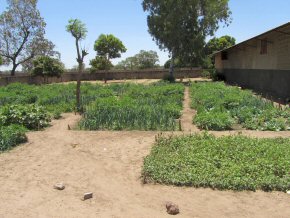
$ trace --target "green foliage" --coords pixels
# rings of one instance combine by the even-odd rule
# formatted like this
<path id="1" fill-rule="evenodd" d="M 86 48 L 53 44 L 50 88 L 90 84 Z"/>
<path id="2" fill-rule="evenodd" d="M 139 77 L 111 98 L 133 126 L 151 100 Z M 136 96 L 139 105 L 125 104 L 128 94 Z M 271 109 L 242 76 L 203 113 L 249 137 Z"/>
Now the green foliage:
<path id="1" fill-rule="evenodd" d="M 206 54 L 209 55 L 213 54 L 215 52 L 220 51 L 235 45 L 236 41 L 237 40 L 233 37 L 226 35 L 219 38 L 217 38 L 215 37 L 208 41 L 205 48 Z"/>
<path id="2" fill-rule="evenodd" d="M 137 69 L 150 69 L 155 68 L 159 66 L 157 63 L 159 62 L 159 58 L 157 52 L 151 50 L 149 51 L 141 50 L 140 52 L 132 57 L 129 57 L 124 60 L 120 62 L 116 65 L 116 69 L 132 70 Z"/>
<path id="3" fill-rule="evenodd" d="M 165 74 L 163 77 L 163 81 L 170 82 L 170 83 L 174 83 L 176 80 L 174 76 L 170 74 Z"/>
<path id="4" fill-rule="evenodd" d="M 115 37 L 114 35 L 110 34 L 109 35 L 101 34 L 97 40 L 95 42 L 94 49 L 97 53 L 98 56 L 100 56 L 104 57 L 108 60 L 121 57 L 121 53 L 122 53 L 126 52 L 127 48 L 123 45 L 122 41 Z"/>
<path id="5" fill-rule="evenodd" d="M 79 40 L 85 39 L 87 34 L 87 29 L 84 23 L 83 23 L 78 19 L 71 19 L 68 21 L 68 25 L 66 27 L 66 31 L 72 34 L 73 37 Z"/>
<path id="6" fill-rule="evenodd" d="M 159 183 L 181 186 L 208 187 L 215 189 L 245 190 L 284 191 L 290 190 L 290 160 L 289 162 L 290 151 L 289 146 L 290 142 L 289 138 L 284 139 L 280 138 L 272 139 L 259 139 L 242 136 L 230 136 L 217 138 L 211 135 L 205 134 L 201 135 L 196 135 L 166 138 L 162 137 L 158 139 L 149 156 L 145 157 L 143 171 L 144 181 L 149 182 L 153 181 Z"/>
<path id="7" fill-rule="evenodd" d="M 0 67 L 3 63 L 3 60 L 1 56 L 0 57 Z"/>
<path id="8" fill-rule="evenodd" d="M 25 132 L 27 131 L 24 127 L 16 125 L 12 125 L 8 126 L 0 126 L 0 152 L 2 152 L 8 150 L 21 143 L 23 143 L 27 141 L 27 136 L 26 138 Z"/>
<path id="9" fill-rule="evenodd" d="M 139 64 L 137 59 L 136 56 L 132 56 L 134 57 L 129 57 L 124 60 L 120 61 L 115 67 L 115 69 L 126 70 L 135 70 L 139 68 Z"/>
<path id="10" fill-rule="evenodd" d="M 113 64 L 108 60 L 104 57 L 100 56 L 96 56 L 95 58 L 90 61 L 90 65 L 92 66 L 91 71 L 92 72 L 96 71 L 97 70 L 108 70 L 112 68 L 113 66 Z"/>
<path id="11" fill-rule="evenodd" d="M 32 74 L 36 76 L 51 77 L 60 77 L 64 72 L 64 64 L 59 61 L 61 60 L 56 59 L 46 56 L 41 56 L 39 57 L 33 61 L 33 65 L 34 65 Z"/>
<path id="12" fill-rule="evenodd" d="M 13 124 L 21 125 L 27 128 L 28 129 L 34 130 L 38 130 L 45 127 L 49 124 L 50 120 L 50 116 L 49 115 L 46 111 L 44 107 L 39 106 L 35 105 L 10 105 L 1 109 L 0 114 L 0 126 L 7 126 Z"/>
<path id="13" fill-rule="evenodd" d="M 159 62 L 159 58 L 157 52 L 150 50 L 151 51 L 147 51 L 142 50 L 135 56 L 138 61 L 138 69 L 148 69 L 158 67 L 157 62 Z"/>
<path id="14" fill-rule="evenodd" d="M 290 108 L 285 108 L 284 110 L 276 108 L 272 103 L 255 96 L 252 92 L 241 90 L 237 87 L 227 86 L 222 82 L 211 83 L 210 81 L 205 83 L 196 83 L 192 84 L 191 89 L 192 107 L 197 110 L 197 114 L 194 119 L 194 123 L 199 127 L 203 129 L 214 130 L 218 130 L 231 129 L 232 124 L 240 124 L 245 128 L 255 130 L 281 131 L 290 129 Z"/>
<path id="15" fill-rule="evenodd" d="M 113 86 L 112 88 L 115 94 L 105 98 L 99 98 L 85 108 L 84 118 L 80 123 L 81 128 L 90 130 L 103 129 L 122 130 L 126 129 L 143 130 L 176 130 L 178 127 L 176 120 L 180 117 L 180 111 L 182 110 L 183 86 L 178 84 L 172 85 L 164 83 L 160 83 L 147 86 L 139 85 L 125 85 Z"/>
<path id="16" fill-rule="evenodd" d="M 228 0 L 217 1 L 213 0 L 196 1 L 196 0 L 181 1 L 171 0 L 143 0 L 143 9 L 148 13 L 147 20 L 149 31 L 160 49 L 164 49 L 168 50 L 172 58 L 179 57 L 192 65 L 196 66 L 202 63 L 204 56 L 204 52 L 205 38 L 209 35 L 213 35 L 218 28 L 218 25 L 222 22 L 228 23 L 230 13 L 228 5 Z"/>
<path id="17" fill-rule="evenodd" d="M 194 118 L 194 123 L 199 127 L 206 130 L 229 130 L 235 122 L 235 121 L 231 116 L 229 113 L 225 112 L 218 111 L 214 111 L 206 112 L 208 111 L 204 111 L 200 113 Z"/>
<path id="18" fill-rule="evenodd" d="M 189 67 L 189 65 L 185 63 L 179 58 L 178 57 L 174 59 L 174 67 L 177 68 L 184 68 Z M 169 69 L 170 68 L 171 60 L 170 58 L 169 60 L 165 62 L 164 67 L 165 69 Z"/>
<path id="19" fill-rule="evenodd" d="M 217 38 L 215 37 L 208 41 L 205 47 L 205 52 L 208 57 L 204 63 L 204 66 L 202 67 L 209 69 L 214 68 L 214 61 L 215 63 L 214 57 L 212 54 L 215 52 L 220 51 L 235 45 L 236 43 L 236 39 L 233 37 L 226 35 L 219 38 Z M 215 79 L 214 77 L 213 79 Z"/>
<path id="20" fill-rule="evenodd" d="M 11 74 L 13 77 L 18 66 L 22 65 L 31 60 L 36 56 L 41 55 L 45 52 L 48 52 L 51 47 L 50 46 L 54 44 L 45 38 L 45 28 L 46 24 L 41 16 L 39 11 L 37 8 L 37 0 L 9 0 L 7 9 L 1 14 L 0 19 L 0 43 L 1 47 L 0 52 L 0 56 L 5 57 L 5 63 L 12 64 Z"/>

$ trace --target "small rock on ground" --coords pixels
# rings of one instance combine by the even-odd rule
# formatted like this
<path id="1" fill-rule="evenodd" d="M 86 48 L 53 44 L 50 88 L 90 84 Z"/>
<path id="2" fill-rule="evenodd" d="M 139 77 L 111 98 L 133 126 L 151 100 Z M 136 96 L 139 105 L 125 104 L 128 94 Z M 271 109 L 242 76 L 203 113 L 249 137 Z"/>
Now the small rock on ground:
<path id="1" fill-rule="evenodd" d="M 178 205 L 174 204 L 171 202 L 167 202 L 166 205 L 167 213 L 171 215 L 176 215 L 180 213 Z"/>
<path id="2" fill-rule="evenodd" d="M 93 193 L 91 192 L 87 193 L 85 193 L 82 198 L 83 201 L 93 198 Z"/>
<path id="3" fill-rule="evenodd" d="M 55 188 L 53 189 L 60 190 L 64 190 L 65 189 L 65 185 L 62 183 L 58 183 L 53 186 Z"/>

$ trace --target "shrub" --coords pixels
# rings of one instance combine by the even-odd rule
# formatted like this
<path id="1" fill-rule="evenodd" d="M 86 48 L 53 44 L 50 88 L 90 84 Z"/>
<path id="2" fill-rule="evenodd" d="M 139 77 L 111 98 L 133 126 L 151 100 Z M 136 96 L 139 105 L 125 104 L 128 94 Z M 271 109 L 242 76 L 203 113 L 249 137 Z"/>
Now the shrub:
<path id="1" fill-rule="evenodd" d="M 217 138 L 212 135 L 204 134 L 196 135 L 164 138 L 166 137 L 159 137 L 150 154 L 145 158 L 142 173 L 145 182 L 154 182 L 172 185 L 202 187 L 210 187 L 216 189 L 247 190 L 256 190 L 260 189 L 266 191 L 285 191 L 290 189 L 290 160 L 289 162 L 290 151 L 289 146 L 290 142 L 290 138 L 261 139 L 251 138 L 243 136 L 229 136 Z"/>
<path id="2" fill-rule="evenodd" d="M 198 113 L 194 118 L 194 123 L 200 128 L 208 130 L 230 130 L 232 125 L 236 122 L 234 120 L 229 113 L 225 112 L 216 111 L 212 111 L 206 112 L 208 111 L 203 111 L 202 113 Z"/>
<path id="3" fill-rule="evenodd" d="M 60 77 L 64 72 L 64 64 L 60 62 L 60 60 L 46 56 L 40 56 L 33 61 L 33 69 L 32 74 L 36 76 L 51 77 Z"/>
<path id="4" fill-rule="evenodd" d="M 3 108 L 0 114 L 0 125 L 5 125 L 16 124 L 24 126 L 28 129 L 34 130 L 38 130 L 44 127 L 48 126 L 48 125 L 50 121 L 50 117 L 49 115 L 43 107 L 35 105 L 10 105 Z"/>
<path id="5" fill-rule="evenodd" d="M 21 143 L 23 143 L 27 141 L 27 138 L 25 134 L 26 130 L 24 127 L 17 125 L 12 125 L 8 126 L 0 126 L 0 152 L 2 152 L 12 148 L 13 147 Z"/>
<path id="6" fill-rule="evenodd" d="M 163 80 L 166 81 L 171 82 L 169 83 L 174 83 L 176 79 L 175 78 L 174 76 L 166 74 L 166 75 L 163 76 Z"/>

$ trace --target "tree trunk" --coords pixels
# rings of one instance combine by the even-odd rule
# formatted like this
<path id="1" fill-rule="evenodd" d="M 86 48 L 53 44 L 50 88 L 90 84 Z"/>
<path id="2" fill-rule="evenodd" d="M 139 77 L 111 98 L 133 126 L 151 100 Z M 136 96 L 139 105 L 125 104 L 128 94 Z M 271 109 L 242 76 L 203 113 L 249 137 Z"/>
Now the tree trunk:
<path id="1" fill-rule="evenodd" d="M 171 59 L 169 72 L 170 74 L 170 78 L 173 79 L 174 77 L 174 57 L 175 59 L 174 55 L 174 51 L 172 51 L 172 54 Z"/>
<path id="2" fill-rule="evenodd" d="M 18 65 L 14 63 L 13 62 L 13 67 L 11 71 L 11 76 L 15 76 L 16 69 Z"/>
<path id="3" fill-rule="evenodd" d="M 81 89 L 80 91 L 81 85 L 81 78 L 83 67 L 83 63 L 79 63 L 79 70 L 77 78 L 77 82 L 76 95 L 76 99 L 77 111 L 81 113 L 82 112 L 81 105 Z"/>

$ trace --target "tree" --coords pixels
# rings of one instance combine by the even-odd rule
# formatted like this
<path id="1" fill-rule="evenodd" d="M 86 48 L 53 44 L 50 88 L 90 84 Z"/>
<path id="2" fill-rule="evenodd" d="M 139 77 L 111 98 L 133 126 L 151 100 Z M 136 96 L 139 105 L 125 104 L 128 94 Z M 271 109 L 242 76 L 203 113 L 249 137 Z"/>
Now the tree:
<path id="1" fill-rule="evenodd" d="M 210 39 L 206 45 L 205 49 L 206 55 L 210 55 L 214 53 L 215 52 L 220 51 L 227 48 L 232 46 L 235 45 L 236 41 L 237 40 L 233 37 L 226 35 L 219 38 L 213 37 L 215 38 Z"/>
<path id="2" fill-rule="evenodd" d="M 48 56 L 43 56 L 36 58 L 33 62 L 33 66 L 32 74 L 36 76 L 41 76 L 45 78 L 50 77 L 60 77 L 64 72 L 64 64 L 59 61 L 58 59 L 52 58 Z"/>
<path id="3" fill-rule="evenodd" d="M 0 58 L 0 67 L 3 63 L 3 61 L 1 55 Z"/>
<path id="4" fill-rule="evenodd" d="M 80 89 L 81 85 L 81 76 L 84 66 L 84 59 L 88 54 L 88 52 L 84 49 L 81 48 L 80 42 L 84 39 L 86 38 L 87 30 L 85 24 L 83 24 L 80 20 L 76 19 L 70 19 L 68 24 L 66 27 L 67 32 L 71 33 L 71 35 L 75 38 L 75 42 L 77 53 L 77 57 L 76 59 L 78 63 L 78 71 L 79 71 L 77 79 L 76 99 L 76 103 L 77 109 L 80 113 L 81 111 L 81 103 L 80 99 L 81 91 Z"/>
<path id="5" fill-rule="evenodd" d="M 138 61 L 136 57 L 137 56 L 132 56 L 134 57 L 129 57 L 124 60 L 120 61 L 115 67 L 116 69 L 129 70 L 134 70 L 138 69 L 139 65 L 138 66 Z"/>
<path id="6" fill-rule="evenodd" d="M 113 66 L 113 64 L 108 60 L 104 57 L 102 56 L 96 56 L 95 58 L 90 61 L 90 65 L 92 66 L 91 71 L 92 72 L 96 71 L 97 70 L 107 70 L 112 68 Z"/>
<path id="7" fill-rule="evenodd" d="M 46 24 L 41 16 L 39 11 L 36 6 L 37 6 L 37 0 L 7 0 L 8 6 L 7 10 L 2 13 L 0 17 L 0 54 L 4 59 L 5 64 L 12 64 L 11 76 L 14 76 L 16 71 L 17 67 L 32 59 L 39 54 L 43 49 L 50 42 L 44 38 Z"/>
<path id="8" fill-rule="evenodd" d="M 38 52 L 38 53 L 34 58 L 29 60 L 22 64 L 22 71 L 25 72 L 29 73 L 32 72 L 34 65 L 34 61 L 40 57 L 46 56 L 49 57 L 58 59 L 58 61 L 60 61 L 61 55 L 59 52 L 54 50 L 55 49 L 55 45 L 51 42 L 47 40 L 47 41 L 44 45 Z"/>
<path id="9" fill-rule="evenodd" d="M 207 64 L 206 68 L 213 68 L 214 66 L 214 57 L 211 55 L 215 52 L 220 51 L 227 48 L 232 46 L 235 45 L 236 41 L 237 40 L 233 37 L 226 35 L 219 38 L 214 37 L 208 41 L 205 47 L 205 53 L 207 56 Z"/>
<path id="10" fill-rule="evenodd" d="M 115 37 L 114 35 L 110 34 L 109 35 L 101 34 L 97 40 L 96 40 L 94 45 L 94 49 L 97 53 L 97 56 L 101 56 L 106 58 L 108 62 L 112 59 L 121 57 L 121 53 L 123 53 L 127 51 L 126 47 L 123 45 L 122 41 Z"/>
<path id="11" fill-rule="evenodd" d="M 118 69 L 122 69 L 126 70 L 128 69 L 132 70 L 137 69 L 148 69 L 158 67 L 157 63 L 159 62 L 159 58 L 157 52 L 153 51 L 152 50 L 148 51 L 141 50 L 140 52 L 132 57 L 129 57 L 122 61 L 117 64 L 116 68 Z"/>
<path id="12" fill-rule="evenodd" d="M 158 66 L 157 63 L 159 62 L 159 58 L 157 52 L 150 50 L 151 51 L 147 51 L 142 50 L 135 56 L 138 62 L 138 68 L 141 69 L 148 69 L 153 68 Z"/>
<path id="13" fill-rule="evenodd" d="M 228 5 L 228 0 L 185 0 L 181 1 L 171 0 L 143 0 L 142 4 L 144 11 L 148 12 L 147 20 L 149 32 L 161 50 L 168 50 L 171 56 L 170 76 L 173 77 L 174 57 L 179 57 L 183 59 L 191 59 L 188 61 L 197 63 L 202 62 L 204 55 L 203 49 L 205 44 L 205 38 L 209 35 L 213 35 L 218 28 L 220 22 L 224 22 L 228 24 L 230 13 Z"/>

